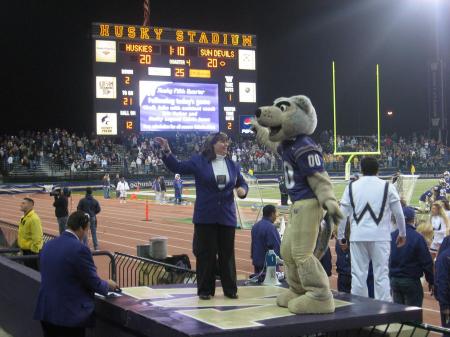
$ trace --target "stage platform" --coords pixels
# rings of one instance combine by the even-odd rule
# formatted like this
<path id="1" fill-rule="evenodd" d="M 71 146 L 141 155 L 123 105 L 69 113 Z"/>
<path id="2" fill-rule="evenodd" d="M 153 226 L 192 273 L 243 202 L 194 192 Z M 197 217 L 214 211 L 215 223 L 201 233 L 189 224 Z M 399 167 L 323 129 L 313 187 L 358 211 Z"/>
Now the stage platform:
<path id="1" fill-rule="evenodd" d="M 342 293 L 334 293 L 337 308 L 334 314 L 316 315 L 293 315 L 287 309 L 276 306 L 275 299 L 278 294 L 287 290 L 283 287 L 265 286 L 239 286 L 239 299 L 235 300 L 225 298 L 219 287 L 214 298 L 210 300 L 200 300 L 196 295 L 195 285 L 184 285 L 182 286 L 164 286 L 124 288 L 121 297 L 98 298 L 96 311 L 99 319 L 114 322 L 117 328 L 122 327 L 126 330 L 121 336 L 156 336 L 160 337 L 213 336 L 247 337 L 280 336 L 300 336 L 310 334 L 351 330 L 378 325 L 393 323 L 422 321 L 422 309 L 378 301 Z M 119 336 L 117 329 L 115 336 Z"/>

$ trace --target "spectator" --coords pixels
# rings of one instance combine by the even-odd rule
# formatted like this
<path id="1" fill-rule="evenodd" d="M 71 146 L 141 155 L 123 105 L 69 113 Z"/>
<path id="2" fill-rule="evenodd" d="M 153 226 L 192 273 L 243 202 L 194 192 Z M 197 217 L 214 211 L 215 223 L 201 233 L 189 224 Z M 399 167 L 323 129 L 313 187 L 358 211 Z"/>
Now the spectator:
<path id="1" fill-rule="evenodd" d="M 128 183 L 129 182 L 126 182 L 124 177 L 122 176 L 120 179 L 119 183 L 117 184 L 117 188 L 116 188 L 119 193 L 120 204 L 121 203 L 126 203 L 127 193 L 128 190 L 130 190 Z"/>
<path id="2" fill-rule="evenodd" d="M 178 174 L 175 174 L 175 178 L 173 182 L 174 192 L 175 200 L 175 204 L 181 204 L 182 198 L 183 186 L 183 182 L 180 177 L 180 174 L 176 173 Z"/>
<path id="3" fill-rule="evenodd" d="M 153 190 L 155 191 L 155 201 L 161 203 L 161 190 L 160 177 L 156 177 L 152 185 Z"/>
<path id="4" fill-rule="evenodd" d="M 410 306 L 422 307 L 424 293 L 420 278 L 424 273 L 431 292 L 434 284 L 433 265 L 433 261 L 424 238 L 415 229 L 415 213 L 414 208 L 406 207 L 403 209 L 406 225 L 406 236 L 407 242 L 402 248 L 398 248 L 395 243 L 399 232 L 398 230 L 394 231 L 391 235 L 390 280 L 393 297 L 394 302 Z"/>
<path id="5" fill-rule="evenodd" d="M 280 257 L 280 252 L 281 238 L 274 224 L 278 216 L 275 206 L 271 205 L 266 205 L 263 209 L 263 218 L 252 227 L 251 234 L 251 256 L 255 274 L 262 272 L 265 266 L 265 258 L 269 249 L 273 249 L 276 254 Z"/>
<path id="6" fill-rule="evenodd" d="M 350 231 L 350 223 L 348 220 L 345 229 L 345 235 L 347 247 L 343 246 L 339 244 L 339 240 L 336 240 L 335 250 L 337 257 L 336 261 L 337 283 L 337 290 L 341 292 L 351 293 L 352 276 L 351 273 L 351 259 L 349 245 L 348 240 L 349 242 Z M 368 273 L 366 284 L 367 284 L 369 298 L 374 298 L 374 287 L 373 272 L 372 263 L 370 263 Z"/>
<path id="7" fill-rule="evenodd" d="M 166 186 L 165 180 L 163 176 L 160 176 L 161 195 L 160 198 L 161 196 L 161 202 L 163 202 L 164 204 L 165 200 Z"/>
<path id="8" fill-rule="evenodd" d="M 24 198 L 21 203 L 20 209 L 24 214 L 19 223 L 18 237 L 17 241 L 23 255 L 34 255 L 39 253 L 43 245 L 43 234 L 41 221 L 34 209 L 34 201 L 30 198 Z M 30 268 L 38 270 L 38 259 L 33 259 L 31 260 L 25 260 L 24 264 Z"/>
<path id="9" fill-rule="evenodd" d="M 110 178 L 108 173 L 106 173 L 103 178 L 102 181 L 103 189 L 104 199 L 109 199 L 110 197 Z"/>
<path id="10" fill-rule="evenodd" d="M 86 237 L 88 232 L 89 216 L 80 210 L 70 214 L 67 225 L 68 229 L 64 231 L 62 235 L 46 244 L 40 254 L 41 272 L 41 281 L 34 318 L 41 322 L 43 332 L 45 337 L 59 337 L 66 336 L 81 337 L 85 336 L 85 328 L 94 326 L 94 292 L 106 296 L 109 290 L 114 291 L 119 289 L 118 285 L 112 280 L 105 281 L 99 278 L 93 260 L 92 255 L 88 248 L 80 242 Z"/>
<path id="11" fill-rule="evenodd" d="M 117 191 L 117 187 L 120 181 L 120 177 L 119 174 L 116 174 L 116 176 L 114 180 L 114 187 L 116 191 L 116 199 L 118 199 L 120 195 L 120 193 L 118 189 Z"/>
<path id="12" fill-rule="evenodd" d="M 328 277 L 331 277 L 332 275 L 332 259 L 330 247 L 329 249 L 328 247 L 324 254 L 320 260 L 320 262 L 326 273 Z"/>
<path id="13" fill-rule="evenodd" d="M 435 269 L 435 297 L 439 303 L 441 318 L 441 325 L 446 328 L 450 328 L 450 245 L 445 245 L 443 244 L 440 251 L 436 258 Z M 450 334 L 444 334 L 444 336 L 449 337 Z"/>
<path id="14" fill-rule="evenodd" d="M 57 219 L 59 229 L 59 233 L 60 235 L 65 231 L 69 213 L 68 206 L 68 200 L 67 196 L 68 192 L 67 188 L 62 189 L 60 188 L 55 191 L 54 196 L 54 201 L 53 205 L 55 208 L 55 215 Z"/>
<path id="15" fill-rule="evenodd" d="M 447 217 L 449 220 L 450 222 L 450 204 L 448 199 L 443 199 L 445 200 L 441 200 L 442 204 L 443 207 L 446 213 Z"/>
<path id="16" fill-rule="evenodd" d="M 95 250 L 99 249 L 97 237 L 97 221 L 96 217 L 99 212 L 100 214 L 101 208 L 97 200 L 92 195 L 93 192 L 91 187 L 86 187 L 86 194 L 84 198 L 80 199 L 79 203 L 76 209 L 85 213 L 89 214 L 90 220 L 90 227 L 92 238 L 94 249 Z M 83 238 L 83 242 L 87 245 L 88 238 L 86 234 Z"/>
<path id="17" fill-rule="evenodd" d="M 436 202 L 432 204 L 429 223 L 430 222 L 433 228 L 434 234 L 433 240 L 431 244 L 430 249 L 434 254 L 436 254 L 444 238 L 448 234 L 446 230 L 450 229 L 449 220 L 445 211 L 439 202 Z"/>
<path id="18" fill-rule="evenodd" d="M 215 293 L 215 273 L 217 261 L 223 291 L 225 296 L 233 299 L 238 298 L 237 291 L 236 270 L 234 250 L 235 230 L 237 224 L 236 207 L 234 200 L 234 188 L 239 198 L 245 198 L 248 192 L 248 187 L 240 171 L 239 165 L 227 158 L 229 140 L 226 134 L 218 132 L 208 136 L 201 155 L 193 155 L 189 161 L 178 161 L 172 154 L 167 140 L 159 137 L 154 138 L 160 145 L 164 153 L 163 161 L 170 170 L 184 174 L 191 174 L 195 176 L 196 196 L 193 219 L 194 227 L 193 250 L 197 260 L 196 266 L 197 280 L 197 292 L 201 300 L 209 300 Z"/>

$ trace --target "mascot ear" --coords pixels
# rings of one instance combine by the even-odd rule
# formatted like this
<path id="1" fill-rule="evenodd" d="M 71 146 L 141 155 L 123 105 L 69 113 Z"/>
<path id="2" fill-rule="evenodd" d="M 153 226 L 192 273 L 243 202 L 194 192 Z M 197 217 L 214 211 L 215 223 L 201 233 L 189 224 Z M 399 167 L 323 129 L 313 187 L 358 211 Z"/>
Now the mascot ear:
<path id="1" fill-rule="evenodd" d="M 312 105 L 310 100 L 308 97 L 301 95 L 297 96 L 295 96 L 291 97 L 291 100 L 300 108 L 306 113 L 308 114 L 312 111 L 311 110 Z"/>

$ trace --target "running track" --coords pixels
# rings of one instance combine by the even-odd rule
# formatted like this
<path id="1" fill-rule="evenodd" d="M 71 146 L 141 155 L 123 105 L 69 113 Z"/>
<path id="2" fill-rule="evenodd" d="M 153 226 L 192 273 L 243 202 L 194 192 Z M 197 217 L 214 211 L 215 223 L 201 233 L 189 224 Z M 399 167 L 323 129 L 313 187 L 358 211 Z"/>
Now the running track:
<path id="1" fill-rule="evenodd" d="M 119 200 L 98 198 L 103 211 L 97 216 L 98 224 L 97 233 L 100 249 L 136 255 L 136 246 L 148 243 L 151 238 L 158 236 L 168 237 L 168 255 L 183 254 L 188 254 L 193 268 L 195 268 L 195 258 L 192 253 L 192 247 L 193 225 L 186 220 L 192 218 L 193 206 L 175 205 L 166 204 L 162 205 L 149 201 L 150 216 L 151 222 L 145 222 L 145 201 L 139 200 L 129 201 L 125 204 L 119 204 Z M 250 257 L 250 244 L 251 240 L 250 231 L 246 230 L 236 230 L 235 251 L 238 277 L 243 278 L 249 275 L 253 270 Z M 44 232 L 57 235 L 58 229 L 53 206 L 53 198 L 46 194 L 34 194 L 29 196 L 35 200 L 35 209 L 41 219 Z M 0 195 L 0 219 L 17 224 L 21 216 L 19 206 L 24 194 L 15 195 Z M 424 322 L 436 325 L 440 325 L 439 307 L 436 301 L 426 289 L 424 303 Z M 96 262 L 99 266 L 99 270 L 103 277 L 107 277 L 107 259 L 96 258 Z M 72 210 L 76 209 L 80 196 L 74 195 L 72 199 Z M 336 274 L 334 273 L 330 280 L 333 289 L 336 289 Z M 333 264 L 335 260 L 334 243 L 332 244 Z"/>

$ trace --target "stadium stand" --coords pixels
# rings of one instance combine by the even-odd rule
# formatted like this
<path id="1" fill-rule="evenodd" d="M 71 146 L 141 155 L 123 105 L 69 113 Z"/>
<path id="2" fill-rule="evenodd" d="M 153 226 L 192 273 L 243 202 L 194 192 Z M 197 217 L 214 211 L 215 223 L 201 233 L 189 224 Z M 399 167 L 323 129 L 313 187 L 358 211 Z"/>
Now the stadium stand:
<path id="1" fill-rule="evenodd" d="M 50 130 L 44 132 L 36 131 L 21 132 L 16 135 L 0 135 L 0 173 L 5 176 L 15 177 L 19 179 L 32 176 L 39 177 L 63 177 L 67 179 L 98 174 L 104 172 L 132 175 L 162 174 L 167 173 L 160 158 L 160 151 L 149 134 L 130 134 L 122 137 L 80 136 L 63 129 Z M 447 146 L 423 135 L 414 134 L 408 138 L 395 135 L 384 135 L 381 140 L 381 155 L 379 159 L 381 169 L 399 170 L 403 172 L 409 172 L 412 164 L 416 170 L 428 173 L 441 172 L 448 167 L 449 158 Z M 251 169 L 255 172 L 279 172 L 282 166 L 279 157 L 255 143 L 251 136 L 234 139 L 230 147 L 230 154 L 233 160 L 238 160 L 245 171 Z M 202 133 L 175 133 L 168 137 L 174 151 L 182 159 L 200 151 L 206 134 Z M 337 151 L 375 151 L 377 143 L 376 136 L 343 136 L 337 135 Z M 319 143 L 322 148 L 327 171 L 343 171 L 345 164 L 345 157 L 333 154 L 333 133 L 326 130 L 319 135 Z M 353 169 L 359 170 L 359 158 L 354 158 Z"/>

